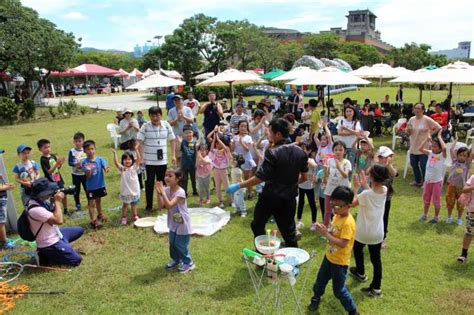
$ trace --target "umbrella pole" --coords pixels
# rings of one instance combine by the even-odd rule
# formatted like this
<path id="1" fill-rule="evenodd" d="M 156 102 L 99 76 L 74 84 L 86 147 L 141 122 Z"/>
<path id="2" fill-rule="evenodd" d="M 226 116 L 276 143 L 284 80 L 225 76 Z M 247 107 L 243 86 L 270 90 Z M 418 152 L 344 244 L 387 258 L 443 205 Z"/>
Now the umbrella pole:
<path id="1" fill-rule="evenodd" d="M 329 86 L 327 86 L 328 90 L 328 100 L 327 104 L 328 108 L 328 115 L 327 113 L 328 117 L 328 122 L 330 119 L 330 91 Z"/>
<path id="2" fill-rule="evenodd" d="M 233 112 L 234 109 L 233 102 L 234 94 L 232 82 L 231 80 L 229 83 L 231 91 L 231 98 L 230 107 Z"/>
<path id="3" fill-rule="evenodd" d="M 453 83 L 451 82 L 449 86 L 449 94 L 447 95 L 452 95 L 452 93 Z"/>
<path id="4" fill-rule="evenodd" d="M 380 77 L 379 84 L 379 88 L 381 88 L 382 84 L 382 77 Z"/>
<path id="5" fill-rule="evenodd" d="M 420 85 L 419 90 L 420 93 L 419 94 L 419 102 L 422 102 L 422 89 Z"/>

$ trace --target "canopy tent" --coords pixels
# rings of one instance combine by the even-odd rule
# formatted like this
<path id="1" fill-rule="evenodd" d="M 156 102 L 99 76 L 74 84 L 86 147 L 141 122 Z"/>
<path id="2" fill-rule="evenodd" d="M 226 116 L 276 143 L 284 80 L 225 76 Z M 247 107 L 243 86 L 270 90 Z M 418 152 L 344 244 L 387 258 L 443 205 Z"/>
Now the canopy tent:
<path id="1" fill-rule="evenodd" d="M 139 78 L 143 77 L 143 73 L 137 69 L 135 68 L 130 72 L 129 76 L 133 77 L 137 77 Z"/>
<path id="2" fill-rule="evenodd" d="M 127 89 L 131 89 L 144 90 L 154 88 L 167 87 L 185 85 L 184 81 L 174 79 L 164 76 L 160 74 L 154 74 L 126 88 Z"/>
<path id="3" fill-rule="evenodd" d="M 129 76 L 129 73 L 124 70 L 121 67 L 118 71 L 118 74 L 114 75 L 122 78 L 124 78 Z"/>
<path id="4" fill-rule="evenodd" d="M 206 80 L 215 76 L 214 72 L 206 72 L 208 73 L 203 73 L 199 75 L 195 76 L 195 80 L 201 81 L 202 80 Z"/>
<path id="5" fill-rule="evenodd" d="M 206 80 L 196 85 L 199 86 L 221 86 L 229 84 L 231 91 L 231 104 L 234 97 L 234 93 L 232 85 L 251 84 L 266 82 L 257 75 L 258 74 L 244 72 L 234 69 L 228 69 L 213 77 Z"/>
<path id="6" fill-rule="evenodd" d="M 262 75 L 261 77 L 262 79 L 271 80 L 275 79 L 277 77 L 286 73 L 287 72 L 281 69 L 274 69 L 272 71 Z"/>
<path id="7" fill-rule="evenodd" d="M 282 89 L 275 87 L 267 85 L 258 85 L 256 86 L 251 86 L 244 89 L 244 94 L 247 95 L 260 95 L 264 96 L 268 95 L 277 96 L 281 96 L 285 95 L 285 93 Z"/>
<path id="8" fill-rule="evenodd" d="M 118 72 L 120 71 L 94 64 L 83 64 L 71 69 L 69 69 L 63 72 L 59 72 L 55 71 L 51 72 L 51 76 L 89 76 L 93 75 L 102 76 L 113 76 L 120 73 Z"/>
<path id="9" fill-rule="evenodd" d="M 159 72 L 164 75 L 171 78 L 176 79 L 182 79 L 183 77 L 180 73 L 174 70 L 168 70 L 160 69 Z M 157 72 L 156 70 L 155 73 Z"/>
<path id="10" fill-rule="evenodd" d="M 273 81 L 284 81 L 293 80 L 312 73 L 318 71 L 307 67 L 303 66 L 301 67 L 297 67 L 279 76 L 271 80 Z"/>
<path id="11" fill-rule="evenodd" d="M 155 74 L 155 72 L 149 68 L 147 69 L 143 72 L 143 77 L 145 78 L 151 75 Z"/>

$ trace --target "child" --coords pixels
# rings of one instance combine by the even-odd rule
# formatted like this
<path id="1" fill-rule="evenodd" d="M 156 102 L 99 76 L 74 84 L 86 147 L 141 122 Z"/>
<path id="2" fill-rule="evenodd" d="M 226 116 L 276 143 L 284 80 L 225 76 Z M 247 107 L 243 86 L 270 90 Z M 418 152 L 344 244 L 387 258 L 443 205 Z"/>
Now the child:
<path id="1" fill-rule="evenodd" d="M 350 275 L 360 281 L 365 282 L 368 278 L 365 273 L 363 248 L 368 245 L 371 260 L 373 267 L 373 278 L 372 282 L 368 288 L 363 288 L 361 291 L 372 297 L 382 297 L 381 284 L 382 276 L 381 247 L 384 235 L 384 226 L 383 222 L 384 208 L 387 192 L 387 187 L 383 185 L 390 177 L 387 167 L 379 165 L 375 165 L 369 169 L 369 175 L 371 182 L 371 188 L 367 183 L 365 172 L 360 173 L 360 176 L 355 176 L 353 190 L 355 194 L 359 191 L 362 185 L 364 189 L 353 202 L 354 207 L 359 206 L 359 210 L 356 222 L 356 231 L 354 247 L 354 256 L 357 266 L 348 268 Z"/>
<path id="2" fill-rule="evenodd" d="M 120 200 L 123 202 L 121 224 L 123 225 L 127 225 L 127 215 L 129 204 L 131 208 L 133 222 L 139 219 L 137 212 L 137 207 L 140 197 L 140 189 L 138 177 L 138 165 L 139 155 L 137 161 L 131 153 L 126 151 L 122 154 L 121 163 L 118 160 L 116 151 L 112 149 L 115 167 L 116 166 L 121 174 L 120 183 Z"/>
<path id="3" fill-rule="evenodd" d="M 15 165 L 13 169 L 14 177 L 15 181 L 21 184 L 20 189 L 21 198 L 23 205 L 26 205 L 29 199 L 31 185 L 39 176 L 39 168 L 38 164 L 34 161 L 29 159 L 31 149 L 32 148 L 26 145 L 22 144 L 17 147 L 17 153 L 21 161 Z"/>
<path id="4" fill-rule="evenodd" d="M 344 158 L 346 151 L 344 143 L 340 141 L 333 142 L 333 151 L 334 157 L 324 161 L 324 181 L 326 185 L 325 192 L 325 200 L 324 223 L 325 227 L 329 225 L 330 219 L 332 212 L 330 201 L 330 197 L 334 189 L 339 186 L 350 186 L 349 177 L 349 173 L 351 172 L 352 168 L 350 161 Z"/>
<path id="5" fill-rule="evenodd" d="M 128 150 L 124 151 L 130 153 L 134 158 L 134 162 L 135 160 L 138 164 L 139 159 L 138 157 L 140 156 L 138 148 L 138 143 L 136 139 L 132 139 L 128 141 L 129 146 Z M 144 166 L 138 166 L 137 172 L 140 191 L 144 188 L 143 184 L 144 176 L 146 180 L 146 170 Z"/>
<path id="6" fill-rule="evenodd" d="M 8 242 L 6 232 L 5 225 L 7 221 L 7 206 L 8 200 L 7 191 L 14 189 L 14 185 L 9 183 L 5 183 L 4 175 L 0 172 L 0 250 L 8 249 L 12 249 L 16 248 L 14 245 Z"/>
<path id="7" fill-rule="evenodd" d="M 183 127 L 184 137 L 181 143 L 181 151 L 182 155 L 181 160 L 181 169 L 183 173 L 183 177 L 182 186 L 187 196 L 188 179 L 190 176 L 193 193 L 193 197 L 198 195 L 196 185 L 196 148 L 197 142 L 194 137 L 194 133 L 193 129 L 191 125 L 186 125 Z"/>
<path id="8" fill-rule="evenodd" d="M 354 151 L 355 149 L 356 155 L 356 159 L 355 166 L 356 174 L 360 174 L 361 172 L 365 172 L 367 176 L 369 168 L 372 164 L 374 157 L 374 147 L 372 141 L 368 138 L 368 134 L 364 132 L 361 136 L 359 141 L 354 141 L 353 146 Z"/>
<path id="9" fill-rule="evenodd" d="M 139 125 L 139 129 L 140 128 L 146 123 L 146 120 L 145 119 L 142 111 L 137 111 L 137 121 Z"/>
<path id="10" fill-rule="evenodd" d="M 219 202 L 219 208 L 224 208 L 225 207 L 221 189 L 223 184 L 225 190 L 229 185 L 228 174 L 227 169 L 231 160 L 231 153 L 228 145 L 223 142 L 227 140 L 221 136 L 219 136 L 215 131 L 209 155 L 210 159 L 211 157 L 213 168 L 213 176 L 215 181 L 216 191 Z"/>
<path id="11" fill-rule="evenodd" d="M 318 148 L 315 159 L 315 161 L 318 165 L 318 170 L 323 169 L 322 164 L 323 166 L 323 161 L 328 155 L 332 155 L 333 146 L 333 142 L 330 130 L 329 130 L 327 120 L 321 120 L 320 122 L 324 129 L 324 133 L 319 133 L 314 135 L 314 140 Z"/>
<path id="12" fill-rule="evenodd" d="M 461 194 L 468 175 L 472 160 L 474 151 L 474 144 L 471 148 L 471 153 L 467 147 L 460 147 L 455 153 L 455 147 L 458 140 L 457 134 L 456 132 L 454 141 L 451 147 L 450 152 L 452 159 L 452 164 L 447 181 L 448 183 L 448 187 L 446 193 L 446 201 L 448 216 L 446 220 L 446 224 L 452 224 L 452 212 L 455 204 L 457 201 L 457 210 L 458 214 L 457 224 L 462 225 L 462 216 L 464 208 L 463 206 L 458 200 Z"/>
<path id="13" fill-rule="evenodd" d="M 248 179 L 252 176 L 252 170 L 257 166 L 253 159 L 250 150 L 253 145 L 253 141 L 249 133 L 249 125 L 247 121 L 242 120 L 238 122 L 238 134 L 234 136 L 233 140 L 231 143 L 231 153 L 242 155 L 246 162 L 240 166 L 243 172 L 244 181 Z M 250 188 L 249 191 L 248 198 L 251 199 L 252 195 Z"/>
<path id="14" fill-rule="evenodd" d="M 316 223 L 316 230 L 324 237 L 328 240 L 328 244 L 324 259 L 319 270 L 316 281 L 313 287 L 314 294 L 308 307 L 309 310 L 313 312 L 318 308 L 328 282 L 332 279 L 332 283 L 334 295 L 338 298 L 345 309 L 350 314 L 358 314 L 354 300 L 345 285 L 348 267 L 354 242 L 355 226 L 355 221 L 349 211 L 354 195 L 350 188 L 345 186 L 338 186 L 333 189 L 330 196 L 326 197 L 331 199 L 331 203 L 335 210 L 335 215 L 330 226 Z"/>
<path id="15" fill-rule="evenodd" d="M 443 179 L 444 179 L 446 154 L 446 148 L 440 132 L 438 132 L 437 139 L 432 140 L 430 135 L 422 142 L 419 148 L 420 151 L 428 155 L 428 161 L 426 167 L 425 179 L 423 191 L 424 209 L 422 216 L 420 217 L 420 221 L 426 221 L 430 205 L 431 199 L 435 207 L 435 213 L 433 218 L 428 222 L 431 224 L 435 224 L 439 222 L 439 214 L 441 207 L 441 198 Z M 431 151 L 426 149 L 425 148 L 425 143 L 431 140 Z"/>
<path id="16" fill-rule="evenodd" d="M 106 219 L 102 212 L 101 202 L 101 198 L 107 195 L 105 184 L 105 178 L 103 172 L 108 173 L 110 169 L 106 160 L 94 154 L 96 149 L 94 140 L 88 140 L 84 143 L 83 147 L 87 157 L 82 161 L 81 166 L 87 177 L 87 181 L 86 185 L 87 189 L 86 194 L 88 201 L 88 209 L 91 221 L 91 225 L 93 229 L 98 229 L 102 227 L 98 220 L 102 221 L 102 223 L 106 223 Z M 96 215 L 95 209 L 98 211 Z"/>
<path id="17" fill-rule="evenodd" d="M 390 177 L 386 182 L 385 185 L 387 188 L 387 195 L 384 208 L 384 215 L 383 219 L 384 223 L 384 239 L 381 245 L 382 249 L 386 248 L 386 239 L 388 231 L 388 225 L 389 215 L 391 207 L 391 199 L 394 192 L 393 187 L 393 181 L 394 177 L 398 176 L 398 172 L 392 163 L 394 154 L 392 150 L 385 146 L 380 146 L 376 154 L 377 158 L 377 164 L 387 167 Z"/>
<path id="18" fill-rule="evenodd" d="M 233 204 L 235 209 L 234 214 L 239 214 L 240 212 L 241 217 L 246 217 L 247 213 L 245 202 L 245 194 L 247 190 L 246 188 L 241 188 L 234 193 L 234 202 Z M 234 165 L 231 171 L 232 182 L 239 183 L 243 181 L 243 172 L 241 166 L 246 162 L 242 155 L 234 155 Z"/>
<path id="19" fill-rule="evenodd" d="M 457 259 L 460 263 L 464 263 L 467 260 L 468 250 L 474 234 L 474 200 L 473 196 L 474 188 L 474 175 L 472 175 L 467 182 L 462 191 L 463 192 L 463 196 L 460 201 L 464 201 L 467 207 L 466 220 L 466 228 L 463 240 L 462 253 Z"/>
<path id="20" fill-rule="evenodd" d="M 307 198 L 311 209 L 312 224 L 311 229 L 313 230 L 315 229 L 314 224 L 316 223 L 317 209 L 315 202 L 314 187 L 313 182 L 314 182 L 313 178 L 316 167 L 316 162 L 312 158 L 308 158 L 308 165 L 309 169 L 308 174 L 308 179 L 304 182 L 299 184 L 298 205 L 297 218 L 296 229 L 297 229 L 296 233 L 297 237 L 301 237 L 301 232 L 299 231 L 304 225 L 302 221 L 302 211 L 303 213 L 305 194 Z M 305 152 L 309 157 L 310 151 L 309 146 L 305 143 L 301 143 L 300 146 Z"/>
<path id="21" fill-rule="evenodd" d="M 208 155 L 209 152 L 206 144 L 199 144 L 198 147 L 196 166 L 196 175 L 198 179 L 199 199 L 200 199 L 199 204 L 202 207 L 205 202 L 206 206 L 210 204 L 210 179 L 212 168 L 212 163 L 211 159 Z"/>
<path id="22" fill-rule="evenodd" d="M 60 172 L 60 168 L 61 168 L 65 161 L 65 157 L 58 158 L 53 154 L 51 154 L 51 145 L 49 140 L 45 139 L 41 139 L 37 142 L 37 146 L 40 151 L 42 155 L 40 159 L 40 164 L 45 177 L 51 182 L 53 182 L 57 184 L 59 188 L 64 188 L 64 181 Z M 63 200 L 63 211 L 66 216 L 68 214 L 67 203 L 67 196 L 65 193 Z"/>
<path id="23" fill-rule="evenodd" d="M 182 172 L 178 169 L 167 169 L 165 175 L 166 189 L 161 181 L 156 183 L 156 189 L 158 194 L 159 208 L 164 207 L 168 209 L 168 217 L 169 241 L 171 261 L 164 267 L 169 270 L 176 268 L 182 263 L 178 270 L 182 273 L 186 273 L 192 270 L 196 267 L 189 252 L 189 248 L 191 229 L 191 221 L 189 212 L 187 206 L 186 196 L 184 190 L 178 184 L 182 177 Z"/>
<path id="24" fill-rule="evenodd" d="M 264 153 L 269 146 L 270 146 L 270 143 L 264 134 L 258 141 L 254 142 L 253 146 L 254 148 L 253 152 L 255 153 L 257 160 L 256 165 L 257 163 L 257 168 L 261 166 L 263 164 L 264 158 Z M 257 184 L 255 187 L 257 194 L 260 194 L 263 190 L 263 188 L 265 184 L 265 182 L 264 182 Z"/>
<path id="25" fill-rule="evenodd" d="M 68 164 L 72 169 L 72 183 L 75 187 L 74 199 L 76 207 L 76 211 L 81 211 L 82 207 L 81 206 L 80 198 L 81 184 L 85 192 L 87 190 L 86 183 L 87 179 L 85 173 L 82 169 L 81 164 L 83 160 L 87 157 L 86 153 L 84 151 L 83 146 L 85 138 L 84 133 L 78 132 L 73 135 L 74 147 L 69 151 L 68 158 Z"/>

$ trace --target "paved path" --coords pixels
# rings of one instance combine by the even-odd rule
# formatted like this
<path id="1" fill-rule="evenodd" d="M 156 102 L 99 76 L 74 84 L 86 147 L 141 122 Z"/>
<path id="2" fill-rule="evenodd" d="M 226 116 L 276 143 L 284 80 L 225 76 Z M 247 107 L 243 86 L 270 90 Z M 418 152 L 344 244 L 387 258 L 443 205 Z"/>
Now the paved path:
<path id="1" fill-rule="evenodd" d="M 55 98 L 45 99 L 46 104 L 55 106 L 59 104 L 60 100 L 67 101 L 70 99 L 75 99 L 78 104 L 94 108 L 98 107 L 102 109 L 115 110 L 118 108 L 122 108 L 126 107 L 131 109 L 135 111 L 140 110 L 144 110 L 156 104 L 156 102 L 152 101 L 145 99 L 151 94 L 145 93 L 134 93 L 128 94 L 124 93 L 119 95 L 101 96 L 89 96 L 69 97 Z M 161 108 L 165 108 L 165 102 L 161 101 L 160 106 Z"/>

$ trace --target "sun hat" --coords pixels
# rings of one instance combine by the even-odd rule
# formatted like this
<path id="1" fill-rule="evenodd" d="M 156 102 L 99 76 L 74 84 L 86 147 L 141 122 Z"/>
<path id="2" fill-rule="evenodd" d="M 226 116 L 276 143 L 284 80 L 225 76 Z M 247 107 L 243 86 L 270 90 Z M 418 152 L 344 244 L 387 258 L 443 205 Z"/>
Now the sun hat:
<path id="1" fill-rule="evenodd" d="M 381 146 L 377 151 L 377 156 L 388 157 L 394 154 L 394 153 L 389 147 L 385 146 Z"/>
<path id="2" fill-rule="evenodd" d="M 132 110 L 128 108 L 125 108 L 122 112 L 123 116 L 124 115 L 127 113 L 131 113 L 133 117 L 133 113 L 134 114 Z"/>
<path id="3" fill-rule="evenodd" d="M 42 197 L 51 195 L 55 193 L 59 188 L 59 187 L 56 183 L 52 182 L 50 182 L 47 178 L 43 177 L 41 177 L 32 183 L 30 196 L 33 198 L 38 197 Z"/>

